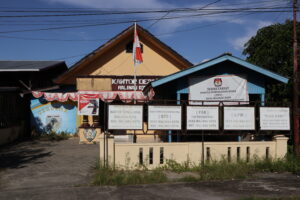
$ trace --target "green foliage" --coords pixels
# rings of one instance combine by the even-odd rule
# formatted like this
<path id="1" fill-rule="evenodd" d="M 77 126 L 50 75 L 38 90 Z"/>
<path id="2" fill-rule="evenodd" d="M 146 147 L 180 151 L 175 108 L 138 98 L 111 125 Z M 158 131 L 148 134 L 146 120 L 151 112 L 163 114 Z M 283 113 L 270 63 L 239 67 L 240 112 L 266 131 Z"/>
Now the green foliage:
<path id="1" fill-rule="evenodd" d="M 38 139 L 43 140 L 56 141 L 65 140 L 69 138 L 70 138 L 70 136 L 71 134 L 66 132 L 62 132 L 58 133 L 51 131 L 53 132 L 45 133 L 41 134 L 38 138 Z"/>
<path id="2" fill-rule="evenodd" d="M 257 34 L 253 37 L 245 44 L 245 48 L 243 54 L 247 56 L 246 60 L 252 63 L 285 76 L 291 78 L 293 74 L 293 25 L 292 21 L 288 20 L 283 24 L 279 24 L 279 23 L 264 27 L 258 30 Z M 279 84 L 273 84 L 268 86 L 267 89 L 266 101 L 275 101 L 281 104 L 288 105 L 291 99 L 292 89 L 291 85 L 292 81 L 289 81 L 289 85 Z M 300 23 L 298 23 L 298 33 L 300 33 Z M 298 41 L 300 41 L 300 34 L 298 34 Z"/>
<path id="3" fill-rule="evenodd" d="M 110 166 L 106 167 L 102 165 L 98 162 L 96 166 L 96 173 L 92 182 L 94 186 L 95 185 L 100 185 L 98 186 L 107 185 L 127 185 L 146 184 L 159 183 L 166 182 L 167 178 L 163 171 L 159 170 L 151 170 L 153 171 L 145 170 L 134 170 L 130 171 L 126 170 L 122 170 L 114 169 L 114 168 Z"/>
<path id="4" fill-rule="evenodd" d="M 173 160 L 168 159 L 167 161 L 166 159 L 166 164 L 162 167 L 161 168 L 161 169 L 168 170 L 179 173 L 189 171 L 193 171 L 197 169 L 197 166 L 192 165 L 190 162 L 179 163 Z"/>
<path id="5" fill-rule="evenodd" d="M 173 160 L 168 160 L 164 166 L 151 170 L 144 168 L 137 170 L 121 169 L 110 167 L 112 166 L 104 167 L 99 161 L 95 168 L 96 172 L 93 181 L 93 185 L 128 185 L 156 183 L 160 183 L 170 181 L 165 172 L 173 172 L 179 176 L 172 180 L 183 182 L 192 182 L 214 180 L 244 179 L 252 176 L 256 173 L 263 172 L 290 172 L 300 174 L 300 161 L 290 154 L 284 159 L 278 159 L 274 160 L 270 159 L 265 160 L 255 159 L 251 162 L 242 161 L 236 162 L 229 162 L 224 159 L 221 161 L 213 161 L 204 164 L 204 166 L 193 164 L 189 162 L 179 163 Z"/>

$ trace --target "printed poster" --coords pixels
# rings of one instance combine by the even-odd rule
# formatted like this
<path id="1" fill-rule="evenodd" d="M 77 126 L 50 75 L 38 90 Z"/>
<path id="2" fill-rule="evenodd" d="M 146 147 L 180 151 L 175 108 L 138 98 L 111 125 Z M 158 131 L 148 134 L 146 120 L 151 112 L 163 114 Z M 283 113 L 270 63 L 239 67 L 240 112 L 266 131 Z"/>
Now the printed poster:
<path id="1" fill-rule="evenodd" d="M 290 109 L 287 107 L 260 107 L 260 129 L 263 130 L 290 130 Z"/>
<path id="2" fill-rule="evenodd" d="M 108 129 L 115 130 L 141 130 L 143 127 L 143 106 L 141 105 L 109 105 L 108 112 Z"/>
<path id="3" fill-rule="evenodd" d="M 219 107 L 213 106 L 187 106 L 187 113 L 186 118 L 187 116 L 187 120 L 186 127 L 187 125 L 187 130 L 219 130 Z"/>
<path id="4" fill-rule="evenodd" d="M 148 129 L 151 130 L 181 130 L 181 106 L 148 106 Z"/>
<path id="5" fill-rule="evenodd" d="M 99 95 L 97 94 L 79 94 L 78 105 L 78 115 L 99 115 Z"/>
<path id="6" fill-rule="evenodd" d="M 255 108 L 253 107 L 224 107 L 224 130 L 255 130 Z"/>

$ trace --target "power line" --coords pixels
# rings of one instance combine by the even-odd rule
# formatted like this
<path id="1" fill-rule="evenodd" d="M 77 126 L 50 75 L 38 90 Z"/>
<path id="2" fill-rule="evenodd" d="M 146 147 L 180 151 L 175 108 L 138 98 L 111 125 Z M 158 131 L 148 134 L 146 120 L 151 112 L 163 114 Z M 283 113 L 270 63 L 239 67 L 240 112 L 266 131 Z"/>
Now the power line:
<path id="1" fill-rule="evenodd" d="M 165 18 L 170 12 L 168 12 L 160 18 L 154 22 L 149 26 L 145 29 L 149 29 L 159 22 L 161 20 Z M 211 3 L 209 3 L 200 8 L 201 9 L 203 9 L 211 5 L 216 4 L 216 3 L 221 1 L 222 0 L 219 0 L 215 1 Z"/>
<path id="2" fill-rule="evenodd" d="M 82 25 L 66 26 L 56 27 L 52 27 L 33 29 L 16 30 L 10 31 L 1 31 L 0 33 L 7 33 L 26 32 L 38 31 L 55 30 L 63 29 L 80 28 L 86 27 L 103 26 L 120 24 L 124 24 L 136 22 L 143 22 L 157 20 L 160 18 L 149 18 L 147 19 L 132 20 L 115 22 L 105 23 L 99 23 Z M 178 18 L 196 17 L 213 15 L 221 14 L 234 13 L 243 13 L 241 12 L 248 13 L 269 13 L 288 12 L 292 12 L 288 10 L 278 10 L 260 11 L 249 11 L 233 10 L 231 11 L 223 11 L 200 14 L 186 15 L 185 15 L 170 17 L 166 17 L 160 20 L 180 19 Z"/>
<path id="3" fill-rule="evenodd" d="M 185 12 L 206 11 L 234 11 L 238 10 L 240 11 L 253 10 L 251 11 L 258 10 L 265 10 L 267 11 L 271 9 L 281 9 L 292 8 L 289 6 L 290 7 L 285 7 L 279 6 L 281 7 L 258 7 L 254 8 L 250 7 L 246 8 L 228 8 L 230 9 L 222 8 L 219 9 L 215 8 L 210 9 L 194 8 L 186 8 L 174 9 L 160 10 L 142 11 L 144 10 L 138 11 L 108 11 L 97 12 L 87 13 L 79 13 L 67 14 L 39 15 L 0 15 L 0 18 L 20 18 L 47 17 L 68 17 L 72 16 L 72 17 L 77 16 L 81 16 L 102 15 L 117 15 L 138 14 L 145 14 L 156 13 L 177 12 Z M 20 12 L 22 11 L 17 11 Z"/>

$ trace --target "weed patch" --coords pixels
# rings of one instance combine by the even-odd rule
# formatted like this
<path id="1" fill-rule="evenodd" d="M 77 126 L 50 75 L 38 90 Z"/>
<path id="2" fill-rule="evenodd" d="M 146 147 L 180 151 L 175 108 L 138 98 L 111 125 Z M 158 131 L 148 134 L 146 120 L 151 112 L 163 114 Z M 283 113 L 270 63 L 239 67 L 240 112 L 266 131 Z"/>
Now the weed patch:
<path id="1" fill-rule="evenodd" d="M 288 156 L 284 159 L 270 160 L 272 159 L 264 160 L 255 159 L 250 162 L 243 161 L 235 162 L 229 162 L 225 159 L 221 161 L 211 161 L 203 165 L 190 163 L 191 162 L 178 163 L 172 160 L 167 160 L 164 166 L 151 170 L 147 169 L 147 166 L 144 166 L 138 170 L 121 169 L 110 167 L 103 167 L 98 163 L 95 170 L 96 172 L 93 181 L 93 185 L 126 185 L 159 183 L 171 181 L 190 182 L 217 180 L 221 180 L 244 179 L 252 176 L 256 173 L 263 172 L 290 172 L 300 174 L 300 161 L 292 156 Z"/>
<path id="2" fill-rule="evenodd" d="M 113 169 L 112 167 L 105 167 L 98 164 L 97 163 L 96 172 L 92 183 L 95 185 L 100 185 L 98 186 L 107 185 L 127 185 L 146 184 L 159 183 L 166 182 L 167 178 L 163 171 L 159 170 L 134 170 L 130 171 Z"/>
<path id="3" fill-rule="evenodd" d="M 48 133 L 42 133 L 40 136 L 36 137 L 37 139 L 45 141 L 59 141 L 69 139 L 71 136 L 72 135 L 66 132 L 57 133 L 55 132 L 50 132 Z"/>

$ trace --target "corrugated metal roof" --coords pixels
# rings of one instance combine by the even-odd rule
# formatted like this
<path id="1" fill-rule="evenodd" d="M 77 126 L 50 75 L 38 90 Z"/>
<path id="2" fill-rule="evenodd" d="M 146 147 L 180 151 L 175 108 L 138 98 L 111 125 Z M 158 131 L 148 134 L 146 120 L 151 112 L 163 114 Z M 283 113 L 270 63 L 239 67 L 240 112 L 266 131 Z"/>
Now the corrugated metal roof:
<path id="1" fill-rule="evenodd" d="M 65 66 L 67 69 L 67 67 L 64 61 L 0 61 L 0 72 L 22 72 L 27 71 L 32 72 L 36 71 L 36 72 L 45 70 L 51 68 L 61 66 Z"/>

